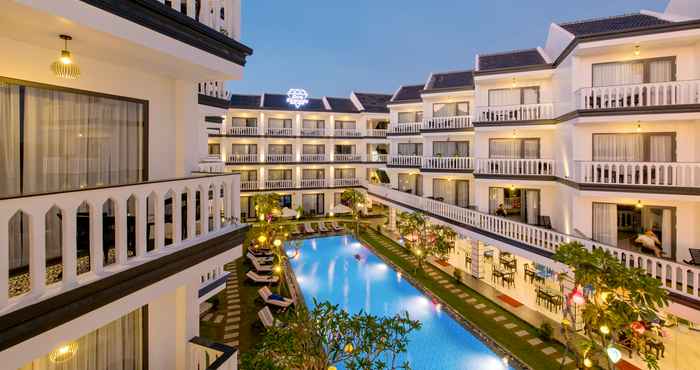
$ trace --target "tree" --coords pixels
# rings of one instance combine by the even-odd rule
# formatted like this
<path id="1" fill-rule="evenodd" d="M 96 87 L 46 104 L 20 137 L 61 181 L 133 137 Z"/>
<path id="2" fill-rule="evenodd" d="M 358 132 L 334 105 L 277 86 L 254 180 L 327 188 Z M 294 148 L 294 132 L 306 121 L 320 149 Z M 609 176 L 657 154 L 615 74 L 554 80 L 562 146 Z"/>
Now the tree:
<path id="1" fill-rule="evenodd" d="M 281 211 L 281 196 L 276 193 L 258 193 L 253 196 L 252 199 L 253 204 L 255 204 L 255 208 L 258 218 L 261 222 L 271 222 L 273 217 L 279 215 Z"/>
<path id="2" fill-rule="evenodd" d="M 284 247 L 288 240 L 291 234 L 290 225 L 285 224 L 281 224 L 276 216 L 280 215 L 280 201 L 281 197 L 275 193 L 262 193 L 254 195 L 253 200 L 257 212 L 259 216 L 259 221 L 251 230 L 248 234 L 246 244 L 254 249 L 268 249 L 272 251 L 274 255 L 274 272 L 280 276 L 280 283 L 277 288 L 279 294 L 285 281 L 284 274 L 287 258 Z"/>
<path id="3" fill-rule="evenodd" d="M 366 201 L 366 197 L 364 193 L 355 189 L 345 189 L 341 195 L 341 201 L 345 204 L 350 208 L 352 217 L 355 224 L 355 234 L 359 236 L 359 218 L 361 209 L 365 206 Z"/>
<path id="4" fill-rule="evenodd" d="M 434 224 L 430 226 L 429 234 L 433 241 L 428 244 L 427 254 L 432 255 L 441 260 L 445 260 L 454 249 L 457 234 L 451 227 Z"/>
<path id="5" fill-rule="evenodd" d="M 285 325 L 281 327 L 270 328 L 264 335 L 253 354 L 244 354 L 242 368 L 249 369 L 302 369 L 325 370 L 334 365 L 343 364 L 346 369 L 353 370 L 409 369 L 408 363 L 399 363 L 401 355 L 407 351 L 409 333 L 420 329 L 421 325 L 419 321 L 411 320 L 406 312 L 390 317 L 380 317 L 361 312 L 353 315 L 328 302 L 319 303 L 314 300 L 314 308 L 309 312 L 303 307 L 299 307 L 287 315 Z"/>
<path id="6" fill-rule="evenodd" d="M 638 353 L 649 369 L 658 369 L 658 359 L 649 346 L 653 342 L 659 342 L 664 333 L 659 323 L 658 311 L 668 304 L 667 292 L 662 286 L 660 281 L 639 268 L 627 268 L 608 252 L 599 248 L 589 252 L 582 244 L 574 242 L 560 245 L 553 259 L 570 266 L 573 271 L 576 290 L 569 296 L 566 314 L 574 319 L 570 306 L 577 298 L 580 303 L 584 301 L 581 318 L 583 322 L 585 339 L 576 344 L 579 351 L 578 355 L 590 365 L 598 359 L 612 369 L 612 363 L 620 359 L 618 346 L 623 345 Z M 582 287 L 586 287 L 592 291 L 585 299 L 582 293 Z M 569 327 L 565 321 L 564 329 Z"/>
<path id="7" fill-rule="evenodd" d="M 434 224 L 430 224 L 424 214 L 420 212 L 404 212 L 399 215 L 397 222 L 397 226 L 406 246 L 412 251 L 418 260 L 419 267 L 422 267 L 423 261 L 429 256 L 433 256 L 442 260 L 446 259 L 449 254 L 454 250 L 455 242 L 457 234 L 451 227 Z"/>

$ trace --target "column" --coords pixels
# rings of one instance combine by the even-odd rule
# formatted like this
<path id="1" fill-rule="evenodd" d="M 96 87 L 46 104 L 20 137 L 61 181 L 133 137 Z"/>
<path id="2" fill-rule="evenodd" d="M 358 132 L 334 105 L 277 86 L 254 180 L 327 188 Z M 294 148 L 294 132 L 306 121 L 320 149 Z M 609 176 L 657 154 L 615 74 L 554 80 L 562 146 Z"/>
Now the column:
<path id="1" fill-rule="evenodd" d="M 127 240 L 127 226 L 126 222 L 127 216 L 127 201 L 124 199 L 118 199 L 114 199 L 115 213 L 115 245 L 116 265 L 126 265 L 128 257 Z"/>
<path id="2" fill-rule="evenodd" d="M 62 262 L 63 266 L 62 277 L 62 282 L 65 287 L 69 287 L 77 285 L 77 260 L 76 237 L 77 232 L 76 221 L 76 207 L 71 206 L 69 205 L 66 209 L 62 209 Z"/>
<path id="3" fill-rule="evenodd" d="M 485 245 L 480 241 L 475 240 L 471 240 L 471 274 L 476 278 L 481 279 L 485 277 L 485 273 L 484 258 L 483 254 Z"/>
<path id="4" fill-rule="evenodd" d="M 158 250 L 164 247 L 164 237 L 165 239 L 164 230 L 165 225 L 164 214 L 164 196 L 156 196 L 154 200 L 154 250 Z"/>
<path id="5" fill-rule="evenodd" d="M 135 219 L 136 225 L 135 224 L 136 239 L 135 237 L 136 245 L 136 257 L 141 257 L 145 256 L 147 249 L 147 215 L 147 199 L 146 194 L 138 194 L 136 197 L 136 215 Z"/>
<path id="6" fill-rule="evenodd" d="M 103 242 L 103 220 L 102 205 L 101 203 L 97 204 L 92 203 L 90 206 L 90 228 L 89 232 L 90 238 L 90 257 L 91 271 L 96 274 L 100 274 L 103 270 L 104 261 Z"/>
<path id="7" fill-rule="evenodd" d="M 221 195 L 221 189 L 219 184 L 214 184 L 212 201 L 213 203 L 212 209 L 213 211 L 213 229 L 218 230 L 221 225 L 221 203 L 223 199 L 220 195 Z"/>
<path id="8" fill-rule="evenodd" d="M 388 229 L 391 231 L 395 231 L 396 229 L 396 209 L 392 207 L 390 207 L 389 210 L 389 220 Z"/>
<path id="9" fill-rule="evenodd" d="M 40 295 L 44 292 L 46 284 L 46 269 L 45 222 L 45 210 L 34 211 L 29 214 L 30 222 L 30 231 L 31 235 L 30 239 L 30 261 L 29 266 L 31 285 L 31 291 L 32 295 Z"/>
<path id="10" fill-rule="evenodd" d="M 9 262 L 7 257 L 9 254 L 9 218 L 3 214 L 0 218 L 0 242 L 0 253 L 0 271 L 0 310 L 7 304 L 9 297 Z"/>
<path id="11" fill-rule="evenodd" d="M 178 190 L 173 190 L 172 207 L 172 245 L 175 246 L 181 242 L 182 238 L 182 193 Z"/>
<path id="12" fill-rule="evenodd" d="M 227 204 L 230 204 L 230 216 L 234 217 L 235 220 L 238 220 L 237 223 L 242 223 L 241 216 L 241 209 L 240 186 L 240 176 L 237 176 L 234 180 L 232 184 L 228 185 L 225 194 L 228 198 Z"/>
<path id="13" fill-rule="evenodd" d="M 206 235 L 209 231 L 209 213 L 208 190 L 209 190 L 208 186 L 205 188 L 200 188 L 200 221 L 201 235 Z"/>
<path id="14" fill-rule="evenodd" d="M 191 189 L 187 189 L 187 231 L 188 239 L 194 239 L 196 235 L 196 202 L 195 193 L 196 191 Z"/>

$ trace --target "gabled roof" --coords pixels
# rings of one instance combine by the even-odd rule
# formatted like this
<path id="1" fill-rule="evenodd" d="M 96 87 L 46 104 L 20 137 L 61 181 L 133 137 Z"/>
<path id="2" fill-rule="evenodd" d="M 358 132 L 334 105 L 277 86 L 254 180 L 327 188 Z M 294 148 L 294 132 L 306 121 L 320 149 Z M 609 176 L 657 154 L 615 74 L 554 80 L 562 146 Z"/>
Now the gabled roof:
<path id="1" fill-rule="evenodd" d="M 230 107 L 234 108 L 249 109 L 260 109 L 261 95 L 242 95 L 232 94 L 230 100 Z"/>
<path id="2" fill-rule="evenodd" d="M 263 105 L 262 109 L 280 110 L 297 111 L 304 111 L 323 112 L 327 111 L 323 103 L 322 99 L 312 98 L 308 98 L 308 103 L 305 105 L 297 109 L 294 105 L 289 104 L 287 101 L 287 95 L 279 94 L 271 94 L 265 93 L 263 99 Z"/>
<path id="3" fill-rule="evenodd" d="M 424 91 L 425 93 L 457 90 L 474 90 L 473 70 L 468 70 L 466 71 L 458 71 L 432 74 L 430 79 L 426 85 Z"/>
<path id="4" fill-rule="evenodd" d="M 408 85 L 406 86 L 401 86 L 391 99 L 390 103 L 402 103 L 421 102 L 421 93 L 425 85 Z"/>
<path id="5" fill-rule="evenodd" d="M 584 36 L 605 33 L 625 31 L 635 29 L 642 29 L 672 23 L 672 22 L 646 14 L 635 13 L 631 14 L 602 18 L 582 20 L 557 24 L 575 36 Z"/>
<path id="6" fill-rule="evenodd" d="M 326 101 L 327 101 L 331 111 L 335 112 L 346 113 L 359 113 L 359 111 L 353 102 L 349 98 L 345 98 L 325 97 Z"/>
<path id="7" fill-rule="evenodd" d="M 478 72 L 512 68 L 535 67 L 539 66 L 546 67 L 550 66 L 537 48 L 533 48 L 531 49 L 525 49 L 493 54 L 484 54 L 478 56 Z"/>
<path id="8" fill-rule="evenodd" d="M 359 93 L 355 92 L 354 94 L 361 105 L 365 112 L 374 113 L 389 113 L 389 110 L 387 106 L 393 95 L 384 94 L 366 93 Z"/>

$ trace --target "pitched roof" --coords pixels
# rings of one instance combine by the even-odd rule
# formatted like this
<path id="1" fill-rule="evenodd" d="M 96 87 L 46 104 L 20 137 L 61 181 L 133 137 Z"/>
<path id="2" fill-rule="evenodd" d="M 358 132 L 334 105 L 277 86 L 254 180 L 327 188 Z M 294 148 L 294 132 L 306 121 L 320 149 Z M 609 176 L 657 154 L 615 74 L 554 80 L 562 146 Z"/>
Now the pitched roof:
<path id="1" fill-rule="evenodd" d="M 424 85 L 410 85 L 406 86 L 401 86 L 392 98 L 391 103 L 396 103 L 417 102 L 421 101 L 421 93 L 423 89 Z"/>
<path id="2" fill-rule="evenodd" d="M 474 89 L 473 70 L 469 70 L 467 71 L 460 71 L 441 73 L 434 73 L 431 77 L 426 86 L 425 92 L 439 91 L 443 90 Z"/>
<path id="3" fill-rule="evenodd" d="M 649 15 L 645 14 L 637 13 L 603 18 L 583 20 L 561 23 L 558 25 L 575 36 L 584 36 L 603 33 L 614 32 L 619 32 L 634 29 L 642 29 L 672 23 L 672 22 Z"/>
<path id="4" fill-rule="evenodd" d="M 533 48 L 531 49 L 525 49 L 493 54 L 478 55 L 479 60 L 478 61 L 479 71 L 483 71 L 507 68 L 516 68 L 521 67 L 536 66 L 540 65 L 544 66 L 548 65 L 546 61 L 537 48 Z"/>
<path id="5" fill-rule="evenodd" d="M 251 109 L 259 109 L 260 105 L 261 95 L 244 95 L 232 94 L 230 100 L 230 107 L 234 108 Z"/>
<path id="6" fill-rule="evenodd" d="M 363 93 L 354 93 L 357 98 L 364 109 L 364 111 L 371 113 L 388 113 L 389 111 L 387 104 L 392 99 L 392 95 L 385 94 Z"/>
<path id="7" fill-rule="evenodd" d="M 330 107 L 332 112 L 351 113 L 359 113 L 359 111 L 353 102 L 349 98 L 345 98 L 325 97 Z"/>
<path id="8" fill-rule="evenodd" d="M 297 109 L 294 105 L 289 104 L 287 101 L 287 95 L 281 94 L 272 94 L 264 93 L 263 109 L 298 111 L 307 111 L 322 112 L 327 111 L 324 106 L 322 99 L 312 98 L 308 98 L 308 102 L 306 105 L 302 106 Z"/>

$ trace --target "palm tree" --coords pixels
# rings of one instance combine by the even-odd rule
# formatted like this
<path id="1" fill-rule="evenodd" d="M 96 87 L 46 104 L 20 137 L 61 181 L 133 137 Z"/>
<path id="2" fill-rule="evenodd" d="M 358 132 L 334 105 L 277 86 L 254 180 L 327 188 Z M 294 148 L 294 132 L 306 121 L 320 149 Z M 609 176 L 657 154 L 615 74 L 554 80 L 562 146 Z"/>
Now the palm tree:
<path id="1" fill-rule="evenodd" d="M 426 255 L 428 247 L 428 223 L 426 218 L 422 212 L 405 212 L 400 214 L 397 221 L 397 225 L 399 232 L 403 239 L 405 244 L 412 252 L 416 257 L 418 261 L 418 267 L 422 268 L 422 263 Z"/>
<path id="2" fill-rule="evenodd" d="M 361 209 L 363 208 L 366 202 L 366 197 L 364 193 L 359 191 L 355 189 L 345 189 L 341 195 L 341 201 L 349 207 L 355 224 L 355 234 L 359 236 L 359 218 Z"/>
<path id="3" fill-rule="evenodd" d="M 445 260 L 450 253 L 454 250 L 457 233 L 450 227 L 442 225 L 433 224 L 430 227 L 428 232 L 430 241 L 429 242 L 426 254 L 434 256 L 441 260 Z"/>
<path id="4" fill-rule="evenodd" d="M 260 193 L 253 196 L 252 200 L 255 205 L 255 209 L 261 222 L 267 221 L 268 223 L 272 221 L 272 217 L 279 214 L 280 210 L 281 196 L 276 193 Z"/>

